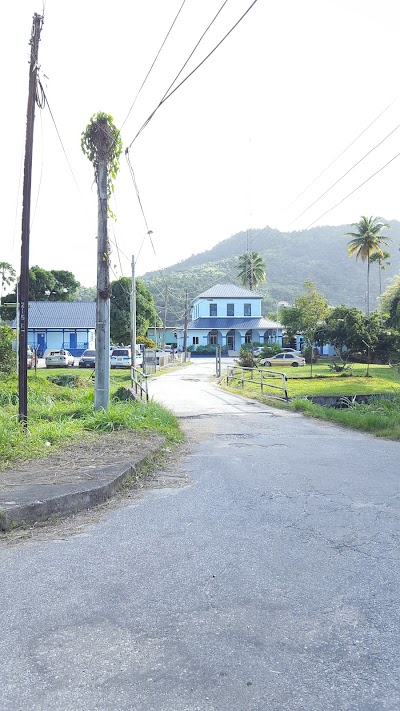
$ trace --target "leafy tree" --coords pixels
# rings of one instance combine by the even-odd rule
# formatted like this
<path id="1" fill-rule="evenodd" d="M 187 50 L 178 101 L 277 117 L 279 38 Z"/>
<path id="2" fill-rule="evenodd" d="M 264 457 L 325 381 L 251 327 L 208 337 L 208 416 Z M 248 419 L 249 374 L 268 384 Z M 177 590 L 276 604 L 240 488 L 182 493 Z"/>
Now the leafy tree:
<path id="1" fill-rule="evenodd" d="M 374 252 L 370 257 L 370 264 L 378 262 L 379 276 L 379 295 L 383 294 L 382 293 L 382 273 L 386 268 L 386 266 L 390 266 L 390 262 L 388 261 L 390 257 L 390 253 L 386 252 L 387 251 L 382 251 L 382 253 Z"/>
<path id="2" fill-rule="evenodd" d="M 79 286 L 74 295 L 73 302 L 91 302 L 96 301 L 96 295 L 97 291 L 96 286 L 87 287 Z"/>
<path id="3" fill-rule="evenodd" d="M 306 344 L 312 349 L 316 339 L 318 330 L 324 322 L 328 311 L 328 305 L 325 296 L 318 292 L 315 286 L 309 279 L 304 284 L 305 292 L 294 300 L 294 307 L 283 307 L 281 311 L 281 315 L 280 319 L 287 331 L 288 336 L 292 336 L 299 332 L 303 334 Z M 312 376 L 312 357 L 311 359 L 311 378 Z"/>
<path id="4" fill-rule="evenodd" d="M 111 283 L 112 292 L 110 300 L 110 329 L 111 339 L 116 342 L 129 343 L 131 338 L 130 302 L 131 286 L 131 278 L 127 277 L 123 277 Z M 138 336 L 146 336 L 146 332 L 150 325 L 154 325 L 155 320 L 159 324 L 159 317 L 155 310 L 153 297 L 143 282 L 136 280 L 136 328 Z"/>
<path id="5" fill-rule="evenodd" d="M 38 266 L 32 266 L 29 271 L 29 300 L 34 301 L 71 301 L 77 289 L 80 286 L 71 272 L 63 270 L 52 270 L 48 271 Z"/>
<path id="6" fill-rule="evenodd" d="M 16 354 L 12 350 L 12 346 L 13 334 L 12 329 L 8 326 L 0 327 L 0 372 L 6 374 L 10 374 L 16 370 Z"/>
<path id="7" fill-rule="evenodd" d="M 237 276 L 243 286 L 252 291 L 256 288 L 258 284 L 265 281 L 266 266 L 262 258 L 258 252 L 252 251 L 253 252 L 248 251 L 238 257 L 239 262 Z"/>
<path id="8" fill-rule="evenodd" d="M 8 286 L 16 280 L 16 273 L 12 265 L 6 262 L 0 262 L 0 306 L 1 304 L 1 300 L 3 289 L 3 285 Z"/>
<path id="9" fill-rule="evenodd" d="M 382 229 L 390 229 L 390 225 L 382 222 L 376 217 L 372 217 L 361 216 L 359 223 L 352 223 L 352 226 L 358 231 L 345 233 L 352 238 L 348 243 L 348 251 L 350 256 L 355 255 L 357 260 L 360 257 L 363 262 L 367 261 L 367 307 L 366 312 L 369 316 L 370 290 L 370 258 L 375 253 L 383 255 L 381 244 L 388 244 L 381 234 Z"/>
<path id="10" fill-rule="evenodd" d="M 355 352 L 365 351 L 365 344 L 363 344 L 363 338 L 369 342 L 370 334 L 368 330 L 368 323 L 367 318 L 363 312 L 355 308 L 349 308 L 342 305 L 331 309 L 326 317 L 325 324 L 318 332 L 318 338 L 330 344 L 334 347 L 336 354 L 344 365 Z"/>
<path id="11" fill-rule="evenodd" d="M 392 328 L 394 328 L 400 331 L 400 275 L 397 275 L 392 282 L 381 296 L 381 307 L 384 314 L 386 314 L 386 325 Z"/>

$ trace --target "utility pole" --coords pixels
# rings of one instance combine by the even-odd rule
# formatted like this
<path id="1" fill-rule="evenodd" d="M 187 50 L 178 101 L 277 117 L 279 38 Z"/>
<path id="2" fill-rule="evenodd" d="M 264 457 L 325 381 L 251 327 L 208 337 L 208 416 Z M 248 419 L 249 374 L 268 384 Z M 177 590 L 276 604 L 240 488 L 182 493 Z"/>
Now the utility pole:
<path id="1" fill-rule="evenodd" d="M 131 269 L 132 269 L 131 276 L 132 281 L 131 286 L 131 343 L 132 365 L 133 368 L 136 368 L 136 293 L 135 270 L 135 264 L 134 257 L 132 254 Z"/>
<path id="2" fill-rule="evenodd" d="M 19 298 L 19 317 L 18 364 L 19 418 L 26 432 L 28 419 L 27 412 L 27 357 L 28 335 L 28 305 L 29 283 L 29 251 L 32 163 L 35 103 L 38 62 L 38 49 L 43 17 L 35 13 L 33 17 L 32 29 L 30 42 L 31 50 L 29 68 L 29 88 L 27 114 L 23 191 L 21 251 L 21 264 Z"/>
<path id="3" fill-rule="evenodd" d="M 162 346 L 163 350 L 165 350 L 166 338 L 166 321 L 167 317 L 168 297 L 168 285 L 166 285 L 165 288 L 164 310 L 164 314 L 163 333 L 163 339 Z"/>
<path id="4" fill-rule="evenodd" d="M 184 325 L 184 335 L 183 344 L 184 358 L 184 362 L 186 362 L 187 358 L 187 347 L 188 325 L 188 290 L 186 287 L 185 292 L 185 302 Z"/>
<path id="5" fill-rule="evenodd" d="M 98 163 L 98 229 L 97 252 L 97 297 L 96 320 L 96 357 L 95 380 L 95 410 L 102 408 L 107 409 L 109 404 L 110 358 L 110 292 L 109 269 L 109 254 L 107 224 L 107 204 L 108 200 L 107 187 L 107 161 L 105 155 L 100 155 Z"/>

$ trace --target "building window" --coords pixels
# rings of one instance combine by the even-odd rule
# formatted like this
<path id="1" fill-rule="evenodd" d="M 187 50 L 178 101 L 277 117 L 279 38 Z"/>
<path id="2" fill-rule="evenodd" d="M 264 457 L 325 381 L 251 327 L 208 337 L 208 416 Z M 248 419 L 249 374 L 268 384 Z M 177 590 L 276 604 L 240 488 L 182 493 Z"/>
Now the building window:
<path id="1" fill-rule="evenodd" d="M 193 345 L 198 345 L 199 343 L 199 337 L 195 336 L 193 336 Z"/>
<path id="2" fill-rule="evenodd" d="M 210 304 L 210 317 L 217 316 L 217 304 Z"/>
<path id="3" fill-rule="evenodd" d="M 251 316 L 251 304 L 244 304 L 244 316 Z"/>
<path id="4" fill-rule="evenodd" d="M 212 345 L 217 345 L 218 341 L 218 331 L 214 330 L 209 332 L 209 343 Z"/>
<path id="5" fill-rule="evenodd" d="M 227 316 L 234 316 L 234 304 L 227 304 Z"/>
<path id="6" fill-rule="evenodd" d="M 248 330 L 245 335 L 245 344 L 251 344 L 252 342 L 252 331 L 250 330 Z"/>

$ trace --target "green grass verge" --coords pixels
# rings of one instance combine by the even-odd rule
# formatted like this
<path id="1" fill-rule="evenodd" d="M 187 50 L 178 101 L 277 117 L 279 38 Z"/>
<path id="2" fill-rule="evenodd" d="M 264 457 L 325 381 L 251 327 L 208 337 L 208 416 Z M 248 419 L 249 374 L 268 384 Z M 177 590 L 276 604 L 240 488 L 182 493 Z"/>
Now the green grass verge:
<path id="1" fill-rule="evenodd" d="M 352 376 L 343 376 L 330 370 L 327 363 L 317 363 L 313 368 L 313 379 L 309 374 L 309 366 L 304 368 L 286 368 L 288 396 L 293 399 L 288 405 L 268 397 L 268 389 L 264 388 L 264 395 L 260 391 L 260 387 L 248 373 L 244 387 L 238 382 L 232 386 L 222 386 L 232 392 L 259 400 L 264 403 L 303 413 L 305 415 L 333 422 L 354 429 L 371 433 L 377 436 L 396 440 L 400 439 L 400 375 L 397 369 L 388 366 L 374 365 L 369 368 L 370 377 L 366 377 L 366 366 L 361 364 L 352 364 Z M 355 404 L 344 410 L 314 404 L 305 398 L 320 395 L 350 396 L 359 394 L 367 394 L 375 396 L 369 404 Z M 390 393 L 394 399 L 386 399 L 378 396 Z M 267 381 L 278 385 L 278 381 L 271 378 Z"/>
<path id="2" fill-rule="evenodd" d="M 28 373 L 28 433 L 23 433 L 18 418 L 18 384 L 16 376 L 10 376 L 2 380 L 0 388 L 0 468 L 4 469 L 16 462 L 44 456 L 56 447 L 85 438 L 90 439 L 100 433 L 123 429 L 135 430 L 142 433 L 151 431 L 163 435 L 168 443 L 172 444 L 182 440 L 182 435 L 177 418 L 166 408 L 152 401 L 150 403 L 121 400 L 117 392 L 130 384 L 130 371 L 112 371 L 110 385 L 111 400 L 109 409 L 94 411 L 94 381 L 91 376 L 92 371 L 73 372 L 69 369 L 60 369 L 56 371 L 39 370 Z M 49 379 L 70 382 L 70 385 L 59 385 Z"/>

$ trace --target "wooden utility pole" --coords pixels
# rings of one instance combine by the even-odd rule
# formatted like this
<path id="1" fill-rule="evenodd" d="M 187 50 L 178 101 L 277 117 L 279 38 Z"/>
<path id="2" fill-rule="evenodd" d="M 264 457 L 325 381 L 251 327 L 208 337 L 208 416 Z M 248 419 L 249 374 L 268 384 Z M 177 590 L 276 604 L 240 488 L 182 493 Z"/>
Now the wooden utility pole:
<path id="1" fill-rule="evenodd" d="M 132 254 L 131 269 L 132 269 L 131 276 L 131 298 L 130 302 L 131 316 L 131 343 L 132 365 L 133 368 L 136 368 L 136 293 L 135 270 L 135 264 L 134 257 Z"/>
<path id="2" fill-rule="evenodd" d="M 184 362 L 186 362 L 187 358 L 187 347 L 188 325 L 188 290 L 186 287 L 185 292 L 185 303 L 184 326 L 184 331 L 183 346 L 184 358 Z"/>
<path id="3" fill-rule="evenodd" d="M 35 13 L 33 19 L 32 29 L 30 42 L 31 50 L 29 68 L 29 86 L 26 133 L 23 191 L 22 224 L 21 249 L 21 268 L 19 284 L 19 330 L 18 344 L 19 342 L 18 379 L 19 401 L 19 419 L 26 431 L 28 419 L 27 412 L 27 357 L 28 335 L 28 305 L 29 283 L 29 251 L 32 163 L 35 103 L 38 62 L 38 49 L 43 17 Z"/>
<path id="4" fill-rule="evenodd" d="M 104 153 L 98 160 L 98 229 L 97 252 L 97 297 L 96 320 L 96 357 L 95 380 L 95 409 L 107 409 L 109 404 L 110 374 L 110 292 L 109 269 L 109 252 L 107 222 L 108 211 L 107 176 L 107 160 Z"/>
<path id="5" fill-rule="evenodd" d="M 166 321 L 167 317 L 168 299 L 168 286 L 166 283 L 165 288 L 164 304 L 164 308 L 163 339 L 162 346 L 163 350 L 165 350 L 166 338 Z"/>

